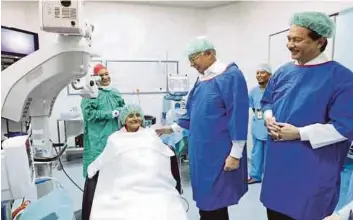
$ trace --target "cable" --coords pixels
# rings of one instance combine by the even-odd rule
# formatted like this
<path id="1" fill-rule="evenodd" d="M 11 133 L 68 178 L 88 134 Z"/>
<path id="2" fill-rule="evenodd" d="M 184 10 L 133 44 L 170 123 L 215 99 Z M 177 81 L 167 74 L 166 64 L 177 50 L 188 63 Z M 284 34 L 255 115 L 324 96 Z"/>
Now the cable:
<path id="1" fill-rule="evenodd" d="M 181 193 L 185 192 L 184 191 L 183 189 L 182 178 L 183 180 L 181 173 L 181 160 L 177 160 L 178 168 L 180 179 L 181 189 L 182 190 Z M 185 199 L 182 195 L 181 197 L 186 203 L 187 207 L 186 212 L 188 212 L 190 207 L 189 203 L 186 198 Z M 179 159 L 180 157 L 180 155 L 176 157 Z M 176 152 L 174 151 L 176 150 L 172 149 L 174 153 Z"/>
<path id="2" fill-rule="evenodd" d="M 78 185 L 67 173 L 61 161 L 60 157 L 58 157 L 59 162 L 62 169 L 64 173 L 71 182 L 82 192 L 83 192 L 83 189 L 80 187 Z M 57 154 L 58 154 L 57 149 L 54 147 L 53 147 Z"/>
<path id="3" fill-rule="evenodd" d="M 63 149 L 59 152 L 56 151 L 55 146 L 54 148 L 56 152 L 56 156 L 55 156 L 51 158 L 43 157 L 39 158 L 35 158 L 33 157 L 34 162 L 50 162 L 55 161 L 55 160 L 60 158 L 63 154 L 67 147 L 67 143 L 66 145 L 65 143 Z M 50 139 L 49 141 L 53 144 L 53 143 Z"/>
<path id="4" fill-rule="evenodd" d="M 66 148 L 67 148 L 67 144 L 64 144 L 64 146 L 63 150 L 60 151 L 60 156 L 57 150 L 53 145 L 53 147 L 57 155 L 56 158 L 57 158 L 64 173 L 71 182 L 82 192 L 83 192 L 83 189 L 80 187 L 78 185 L 68 174 L 65 169 L 63 165 L 61 160 L 61 156 Z M 54 144 L 51 139 L 48 140 L 53 144 Z"/>
<path id="5" fill-rule="evenodd" d="M 190 211 L 189 210 L 189 203 L 185 198 L 181 196 L 182 199 L 186 202 L 187 206 L 186 212 Z"/>
<path id="6" fill-rule="evenodd" d="M 27 207 L 30 203 L 30 202 L 28 199 L 26 202 L 24 197 L 19 207 L 15 209 L 12 213 L 12 219 L 15 219 L 22 211 L 23 213 L 23 210 L 27 208 Z"/>
<path id="7" fill-rule="evenodd" d="M 67 147 L 67 143 L 66 145 L 65 143 L 63 148 L 59 153 L 57 150 L 53 145 L 53 147 L 56 152 L 57 155 L 55 157 L 51 158 L 34 158 L 32 159 L 36 162 L 51 162 L 57 159 L 58 159 L 63 171 L 70 181 L 82 192 L 83 192 L 83 189 L 79 187 L 77 183 L 67 174 L 66 170 L 65 170 L 60 158 Z M 37 184 L 39 184 L 47 181 L 49 180 L 38 180 Z M 52 140 L 49 139 L 49 141 L 53 144 Z"/>
<path id="8" fill-rule="evenodd" d="M 70 181 L 82 192 L 83 192 L 83 189 L 79 187 L 77 183 L 69 176 L 64 168 L 64 167 L 61 161 L 61 157 L 65 150 L 66 150 L 67 146 L 65 143 L 63 148 L 59 153 L 57 150 L 53 145 L 53 147 L 56 153 L 56 156 L 52 158 L 33 158 L 34 162 L 51 162 L 56 160 L 57 159 L 58 159 L 63 171 Z M 48 181 L 49 179 L 54 180 L 56 179 L 52 178 L 49 178 L 47 177 L 46 179 L 42 179 L 36 180 L 36 184 L 39 184 Z M 54 144 L 50 138 L 49 141 L 53 144 Z M 56 181 L 57 183 L 59 182 L 57 181 Z"/>

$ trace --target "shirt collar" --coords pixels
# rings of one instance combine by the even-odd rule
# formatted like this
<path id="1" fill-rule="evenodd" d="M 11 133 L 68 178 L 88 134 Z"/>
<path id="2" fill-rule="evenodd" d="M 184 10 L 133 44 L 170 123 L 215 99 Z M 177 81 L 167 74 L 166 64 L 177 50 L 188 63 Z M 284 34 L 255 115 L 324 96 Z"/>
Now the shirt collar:
<path id="1" fill-rule="evenodd" d="M 218 75 L 222 73 L 227 69 L 227 65 L 224 64 L 218 60 L 217 60 L 206 70 L 205 70 L 204 74 L 202 74 L 200 75 L 200 79 L 208 78 L 213 76 L 214 75 Z"/>
<path id="2" fill-rule="evenodd" d="M 328 62 L 329 60 L 327 56 L 323 53 L 319 54 L 318 56 L 304 64 L 301 66 L 316 65 Z M 296 62 L 295 60 L 295 64 L 298 65 L 300 65 L 297 60 Z"/>

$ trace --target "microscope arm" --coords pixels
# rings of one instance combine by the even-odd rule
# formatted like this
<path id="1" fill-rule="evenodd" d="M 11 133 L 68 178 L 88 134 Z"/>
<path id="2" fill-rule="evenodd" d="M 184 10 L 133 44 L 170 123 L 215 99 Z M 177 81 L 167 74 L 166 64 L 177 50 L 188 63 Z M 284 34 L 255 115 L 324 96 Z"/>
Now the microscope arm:
<path id="1" fill-rule="evenodd" d="M 2 117 L 15 121 L 27 120 L 31 116 L 51 116 L 52 108 L 57 96 L 61 91 L 64 88 L 73 81 L 86 75 L 90 58 L 89 48 L 85 39 L 79 36 L 67 36 L 59 35 L 58 41 L 46 50 L 39 50 L 21 59 L 14 64 L 10 66 L 2 72 L 2 76 L 1 85 L 2 89 L 1 98 Z"/>

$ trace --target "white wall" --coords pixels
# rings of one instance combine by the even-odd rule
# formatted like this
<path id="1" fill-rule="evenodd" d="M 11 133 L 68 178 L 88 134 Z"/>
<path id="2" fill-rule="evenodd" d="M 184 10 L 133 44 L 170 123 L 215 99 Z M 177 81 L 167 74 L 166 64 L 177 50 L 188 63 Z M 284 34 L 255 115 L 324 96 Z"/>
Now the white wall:
<path id="1" fill-rule="evenodd" d="M 207 34 L 214 42 L 217 49 L 218 57 L 223 60 L 228 62 L 232 61 L 237 63 L 246 76 L 250 88 L 256 85 L 255 70 L 256 66 L 261 62 L 267 62 L 268 58 L 268 47 L 269 35 L 289 28 L 288 24 L 293 13 L 301 11 L 320 11 L 329 14 L 335 13 L 353 6 L 353 1 L 320 1 L 310 2 L 298 1 L 268 2 L 264 1 L 252 2 L 241 2 L 226 6 L 210 10 L 207 16 L 206 26 Z"/>
<path id="2" fill-rule="evenodd" d="M 166 59 L 166 52 L 169 60 L 179 60 L 180 64 L 179 68 L 181 73 L 189 73 L 192 82 L 197 75 L 191 69 L 185 57 L 183 57 L 183 49 L 189 40 L 205 32 L 201 15 L 201 11 L 193 9 L 158 7 L 143 5 L 133 5 L 123 4 L 116 2 L 85 2 L 85 19 L 96 26 L 93 37 L 93 49 L 99 52 L 104 58 L 115 59 Z M 40 42 L 40 47 L 44 47 L 52 41 L 53 34 L 44 33 L 39 30 L 39 23 L 38 6 L 36 2 L 3 1 L 1 12 L 2 19 L 1 24 L 7 26 L 11 26 L 40 33 L 39 34 Z M 50 132 L 52 141 L 57 141 L 56 119 L 60 116 L 60 113 L 80 104 L 80 97 L 76 96 L 67 96 L 66 87 L 60 94 L 55 104 L 50 123 Z M 160 118 L 162 106 L 162 95 L 141 95 L 140 100 L 146 114 L 150 114 Z M 137 100 L 137 97 L 125 96 L 126 101 Z"/>

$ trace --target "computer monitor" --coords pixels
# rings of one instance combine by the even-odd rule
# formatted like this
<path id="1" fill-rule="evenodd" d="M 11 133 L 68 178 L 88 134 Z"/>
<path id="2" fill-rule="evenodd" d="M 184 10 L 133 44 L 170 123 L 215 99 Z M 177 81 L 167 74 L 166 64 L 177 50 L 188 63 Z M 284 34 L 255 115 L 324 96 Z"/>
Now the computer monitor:
<path id="1" fill-rule="evenodd" d="M 23 30 L 15 28 L 9 27 L 1 26 L 1 53 L 2 55 L 6 55 L 22 57 L 34 52 L 39 49 L 39 47 L 38 34 L 33 32 Z"/>

